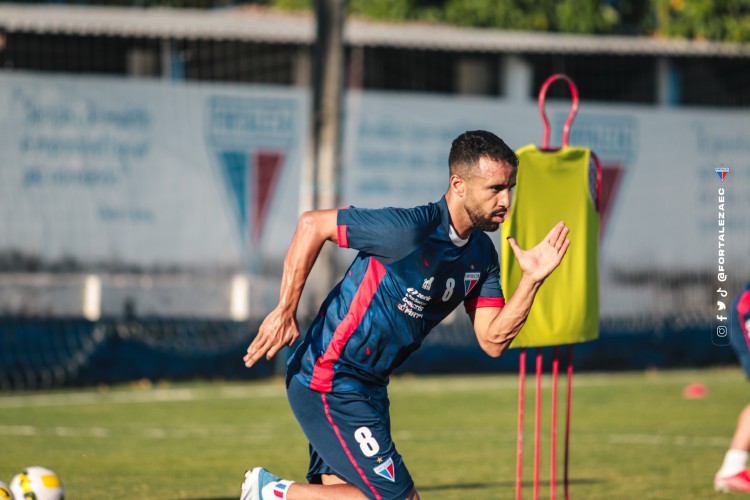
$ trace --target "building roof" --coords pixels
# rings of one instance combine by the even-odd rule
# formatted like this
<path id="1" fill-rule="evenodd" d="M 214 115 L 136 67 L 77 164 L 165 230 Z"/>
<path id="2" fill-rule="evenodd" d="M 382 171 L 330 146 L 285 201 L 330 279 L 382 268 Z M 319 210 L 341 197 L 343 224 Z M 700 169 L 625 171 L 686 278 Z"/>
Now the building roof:
<path id="1" fill-rule="evenodd" d="M 312 44 L 315 34 L 315 21 L 312 13 L 286 13 L 259 7 L 243 7 L 212 10 L 154 8 L 140 8 L 36 4 L 32 5 L 0 4 L 0 30 L 7 32 L 23 31 L 44 34 L 91 35 L 102 36 L 192 39 L 232 40 L 278 43 Z M 470 28 L 428 23 L 383 23 L 354 18 L 346 20 L 345 41 L 350 46 L 408 48 L 428 50 L 514 53 L 648 55 L 687 57 L 705 56 L 720 57 L 750 57 L 750 44 L 725 43 L 624 36 L 581 35 Z"/>
<path id="2" fill-rule="evenodd" d="M 280 14 L 260 9 L 233 9 L 211 10 L 157 8 L 136 8 L 53 5 L 25 5 L 3 4 L 0 8 L 0 28 L 9 31 L 23 31 L 44 34 L 60 34 L 129 37 L 239 40 L 279 43 L 310 43 L 314 37 L 314 20 L 313 15 Z"/>

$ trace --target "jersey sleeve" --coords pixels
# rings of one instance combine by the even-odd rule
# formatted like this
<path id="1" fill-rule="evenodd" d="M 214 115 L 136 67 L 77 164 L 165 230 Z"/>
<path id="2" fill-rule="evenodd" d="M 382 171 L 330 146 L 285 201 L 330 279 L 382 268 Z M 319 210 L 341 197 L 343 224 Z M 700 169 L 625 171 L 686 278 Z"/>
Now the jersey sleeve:
<path id="1" fill-rule="evenodd" d="M 747 338 L 750 333 L 750 283 L 739 296 L 736 302 L 736 309 L 737 319 L 744 337 Z"/>
<path id="2" fill-rule="evenodd" d="M 464 299 L 464 306 L 467 312 L 469 312 L 478 308 L 489 307 L 501 308 L 505 306 L 505 301 L 500 283 L 500 277 L 499 262 L 497 253 L 493 246 L 489 245 L 488 251 L 491 255 L 489 266 L 488 265 L 486 276 L 482 282 L 481 287 L 477 287 Z"/>
<path id="3" fill-rule="evenodd" d="M 354 207 L 348 207 L 339 209 L 337 217 L 337 233 L 338 245 L 343 248 L 352 248 L 379 257 L 386 263 L 395 261 L 409 254 L 426 239 L 440 220 L 430 213 L 431 205 L 412 209 L 387 208 L 377 209 L 362 209 Z"/>

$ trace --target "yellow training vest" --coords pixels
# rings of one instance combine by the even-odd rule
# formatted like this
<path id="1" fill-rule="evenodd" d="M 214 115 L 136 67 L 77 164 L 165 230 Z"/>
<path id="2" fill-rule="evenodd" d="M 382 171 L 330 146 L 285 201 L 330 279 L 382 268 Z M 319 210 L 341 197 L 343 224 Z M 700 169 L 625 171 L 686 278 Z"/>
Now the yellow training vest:
<path id="1" fill-rule="evenodd" d="M 537 294 L 527 321 L 519 335 L 512 343 L 512 347 L 537 347 L 582 342 L 598 338 L 599 329 L 598 256 L 599 216 L 590 194 L 589 175 L 591 152 L 587 148 L 566 146 L 557 151 L 545 152 L 533 145 L 527 145 L 517 151 L 519 162 L 517 182 L 510 209 L 501 231 L 502 286 L 506 297 L 512 297 L 520 280 L 522 272 L 507 241 L 508 236 L 514 237 L 522 249 L 528 250 L 537 245 L 558 222 L 564 221 L 570 229 L 568 237 L 572 242 L 561 264 L 544 282 Z"/>

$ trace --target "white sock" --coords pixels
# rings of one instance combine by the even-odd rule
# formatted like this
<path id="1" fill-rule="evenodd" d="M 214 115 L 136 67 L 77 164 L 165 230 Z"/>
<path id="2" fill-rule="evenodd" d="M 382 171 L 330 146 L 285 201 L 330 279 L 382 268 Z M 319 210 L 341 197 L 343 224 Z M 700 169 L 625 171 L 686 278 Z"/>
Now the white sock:
<path id="1" fill-rule="evenodd" d="M 721 477 L 725 477 L 734 475 L 744 470 L 747 465 L 749 455 L 747 451 L 735 449 L 729 449 L 726 453 L 721 467 L 717 475 Z"/>
<path id="2" fill-rule="evenodd" d="M 263 487 L 261 491 L 261 496 L 262 500 L 287 500 L 287 495 L 289 487 L 294 482 L 287 480 L 279 480 L 281 481 L 270 482 Z"/>

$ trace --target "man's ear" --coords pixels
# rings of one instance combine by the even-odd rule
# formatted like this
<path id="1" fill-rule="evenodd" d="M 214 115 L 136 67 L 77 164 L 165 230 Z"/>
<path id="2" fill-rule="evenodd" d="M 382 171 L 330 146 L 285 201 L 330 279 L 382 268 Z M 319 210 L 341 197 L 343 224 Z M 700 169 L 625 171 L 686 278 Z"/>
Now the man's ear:
<path id="1" fill-rule="evenodd" d="M 449 188 L 453 194 L 459 197 L 464 197 L 466 190 L 466 181 L 458 175 L 452 174 L 449 180 Z"/>

